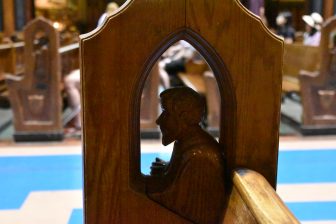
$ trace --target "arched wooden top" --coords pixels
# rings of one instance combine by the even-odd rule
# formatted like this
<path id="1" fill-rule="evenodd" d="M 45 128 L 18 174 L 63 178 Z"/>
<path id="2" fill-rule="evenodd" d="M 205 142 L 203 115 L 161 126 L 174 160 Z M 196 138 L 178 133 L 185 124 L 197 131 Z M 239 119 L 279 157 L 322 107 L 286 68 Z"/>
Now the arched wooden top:
<path id="1" fill-rule="evenodd" d="M 42 32 L 48 41 L 47 53 L 48 57 L 53 58 L 51 62 L 50 68 L 51 77 L 56 77 L 60 76 L 60 60 L 58 52 L 59 44 L 59 34 L 57 30 L 53 26 L 52 22 L 42 17 L 38 17 L 28 23 L 24 28 L 24 34 L 25 50 L 24 56 L 26 65 L 25 66 L 25 76 L 32 77 L 36 69 L 34 56 L 32 58 L 32 51 L 34 54 L 36 43 L 36 35 L 38 32 Z M 33 80 L 31 79 L 24 81 L 30 82 Z"/>
<path id="2" fill-rule="evenodd" d="M 226 154 L 229 172 L 236 167 L 245 167 L 260 172 L 274 187 L 276 182 L 281 86 L 281 75 L 283 43 L 279 38 L 269 32 L 258 18 L 246 10 L 238 0 L 184 0 L 147 1 L 141 0 L 129 0 L 99 28 L 88 34 L 81 36 L 81 61 L 82 83 L 84 159 L 86 206 L 91 208 L 87 215 L 87 219 L 97 221 L 97 214 L 113 211 L 114 216 L 100 218 L 100 223 L 112 222 L 124 212 L 139 212 L 143 206 L 138 204 L 136 198 L 141 198 L 146 205 L 151 204 L 141 193 L 146 180 L 140 173 L 139 161 L 133 161 L 134 153 L 139 153 L 139 130 L 140 91 L 146 78 L 144 74 L 162 51 L 179 39 L 185 39 L 197 48 L 210 63 L 210 66 L 214 69 L 222 99 L 222 118 L 220 142 Z M 153 214 L 161 214 L 160 208 L 155 208 Z M 125 196 L 127 192 L 134 192 L 134 196 Z M 133 202 L 135 203 L 131 208 L 127 207 Z"/>

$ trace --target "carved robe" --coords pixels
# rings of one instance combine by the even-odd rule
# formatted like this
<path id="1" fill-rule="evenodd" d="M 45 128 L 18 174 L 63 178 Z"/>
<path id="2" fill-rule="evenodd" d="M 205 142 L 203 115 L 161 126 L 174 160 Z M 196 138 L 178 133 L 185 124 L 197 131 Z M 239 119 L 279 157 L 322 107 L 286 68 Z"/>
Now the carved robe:
<path id="1" fill-rule="evenodd" d="M 219 149 L 219 145 L 213 138 L 203 131 L 200 131 L 192 136 L 187 142 L 183 142 L 181 145 L 177 142 L 175 143 L 172 158 L 167 171 L 166 177 L 161 177 L 168 179 L 168 185 L 163 191 L 159 192 L 149 193 L 149 197 L 169 209 L 195 223 L 220 223 L 223 215 L 225 188 L 223 157 Z"/>

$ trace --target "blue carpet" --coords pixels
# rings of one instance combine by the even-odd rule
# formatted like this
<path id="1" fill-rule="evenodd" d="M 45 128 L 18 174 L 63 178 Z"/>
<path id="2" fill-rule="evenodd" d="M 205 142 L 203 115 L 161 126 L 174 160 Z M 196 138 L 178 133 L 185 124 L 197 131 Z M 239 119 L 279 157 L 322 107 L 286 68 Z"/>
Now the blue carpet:
<path id="1" fill-rule="evenodd" d="M 289 208 L 296 216 L 300 221 L 309 221 L 330 220 L 336 220 L 336 202 L 307 202 L 303 203 L 286 203 L 286 204 Z"/>
<path id="2" fill-rule="evenodd" d="M 83 209 L 74 209 L 72 213 L 69 221 L 68 224 L 83 224 Z"/>
<path id="3" fill-rule="evenodd" d="M 39 156 L 17 157 L 0 157 L 0 178 L 1 182 L 0 187 L 0 209 L 19 209 L 30 191 L 55 190 L 65 190 L 82 189 L 82 158 L 79 154 L 74 156 Z"/>
<path id="4" fill-rule="evenodd" d="M 1 181 L 0 188 L 0 209 L 19 209 L 30 191 L 56 190 L 73 190 L 82 189 L 82 157 L 79 155 L 66 155 L 64 156 L 38 156 L 16 157 L 0 157 L 0 177 Z M 279 162 L 278 183 L 283 184 L 332 182 L 336 182 L 336 150 L 311 150 L 305 151 L 284 151 L 279 153 Z M 301 221 L 308 220 L 336 220 L 336 202 L 308 202 L 304 203 L 286 203 L 293 212 Z M 141 169 L 144 174 L 148 174 L 151 163 L 157 156 L 165 160 L 169 160 L 171 154 L 165 153 L 143 153 L 141 160 Z M 68 224 L 81 224 L 83 221 L 82 209 L 74 209 Z"/>
<path id="5" fill-rule="evenodd" d="M 278 167 L 278 183 L 282 184 L 305 183 L 336 182 L 336 150 L 322 150 L 304 151 L 286 151 L 280 152 L 279 156 Z"/>

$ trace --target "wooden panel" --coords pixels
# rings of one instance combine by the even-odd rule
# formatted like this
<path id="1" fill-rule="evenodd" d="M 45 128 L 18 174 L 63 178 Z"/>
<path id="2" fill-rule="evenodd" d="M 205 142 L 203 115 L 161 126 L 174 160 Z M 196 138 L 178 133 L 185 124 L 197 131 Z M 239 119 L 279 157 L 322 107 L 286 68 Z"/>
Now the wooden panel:
<path id="1" fill-rule="evenodd" d="M 284 44 L 283 80 L 282 89 L 284 92 L 288 92 L 293 91 L 298 92 L 300 91 L 299 76 L 301 71 L 306 71 L 311 72 L 315 71 L 319 68 L 321 60 L 320 53 L 320 48 L 313 46 L 309 46 L 294 43 L 294 44 Z"/>
<path id="2" fill-rule="evenodd" d="M 317 70 L 319 67 L 321 62 L 320 53 L 320 47 L 301 45 L 303 44 L 297 44 L 293 43 L 295 44 L 284 44 L 284 49 L 283 74 L 286 76 L 292 76 L 298 78 L 301 70 L 304 70 L 312 72 Z"/>
<path id="3" fill-rule="evenodd" d="M 263 25 L 260 20 L 251 19 L 252 15 L 246 12 L 245 8 L 241 9 L 239 1 L 208 1 L 204 0 L 196 1 L 187 0 L 187 26 L 189 30 L 196 32 L 207 41 L 210 49 L 216 49 L 217 55 L 225 65 L 217 64 L 213 62 L 215 55 L 210 55 L 198 48 L 213 70 L 218 82 L 222 100 L 220 142 L 225 150 L 228 160 L 230 170 L 237 166 L 248 167 L 262 173 L 271 184 L 275 186 L 276 177 L 278 138 L 279 123 L 270 121 L 279 121 L 281 85 L 282 49 L 281 41 L 271 34 Z M 267 139 L 270 141 L 264 141 L 260 139 Z M 268 169 L 264 169 L 267 163 Z"/>
<path id="4" fill-rule="evenodd" d="M 58 51 L 59 41 L 57 32 L 53 27 L 51 23 L 42 18 L 38 18 L 27 25 L 24 30 L 25 38 L 25 71 L 22 79 L 12 78 L 7 80 L 11 105 L 13 110 L 15 133 L 14 138 L 19 141 L 25 141 L 61 139 L 62 137 L 61 109 L 60 82 L 60 63 Z"/>
<path id="5" fill-rule="evenodd" d="M 145 188 L 149 182 L 149 178 L 142 175 L 140 171 L 140 111 L 141 95 L 146 79 L 159 57 L 167 48 L 180 39 L 188 41 L 202 54 L 213 70 L 217 80 L 222 101 L 220 149 L 225 152 L 227 164 L 226 168 L 227 174 L 240 165 L 260 171 L 274 188 L 276 180 L 278 137 L 281 87 L 282 41 L 273 35 L 262 25 L 261 21 L 244 10 L 238 1 L 195 0 L 191 1 L 169 0 L 164 1 L 150 0 L 130 0 L 104 23 L 102 27 L 86 35 L 81 36 L 81 57 L 83 117 L 84 167 L 85 219 L 87 224 L 100 223 L 136 223 L 140 221 L 146 223 L 181 223 L 187 223 L 186 219 L 177 215 L 146 197 Z"/>
<path id="6" fill-rule="evenodd" d="M 149 60 L 167 37 L 175 30 L 182 28 L 184 24 L 184 2 L 175 0 L 159 1 L 153 0 L 144 2 L 138 0 L 128 2 L 114 17 L 109 19 L 99 31 L 81 37 L 81 52 L 83 119 L 83 132 L 85 163 L 85 216 L 86 223 L 136 223 L 140 220 L 144 223 L 157 223 L 159 218 L 161 223 L 187 223 L 189 222 L 155 203 L 146 196 L 135 191 L 128 174 L 136 167 L 140 176 L 140 161 L 133 161 L 132 165 L 128 159 L 132 152 L 131 148 L 136 148 L 140 154 L 139 138 L 140 122 L 140 105 L 142 90 L 147 77 L 139 75 Z M 151 63 L 153 67 L 160 54 L 158 53 Z M 137 116 L 131 119 L 134 114 L 133 108 L 137 108 Z M 136 132 L 137 136 L 132 136 L 132 129 Z M 159 12 L 167 12 L 154 17 Z M 138 35 L 130 35 L 129 30 Z M 149 74 L 151 66 L 145 71 Z M 166 10 L 173 6 L 175 10 Z M 136 187 L 145 189 L 144 185 Z M 136 94 L 136 101 L 133 100 Z M 104 110 L 97 109 L 104 107 Z M 98 128 L 89 128 L 94 126 Z M 136 142 L 132 143 L 131 139 Z"/>

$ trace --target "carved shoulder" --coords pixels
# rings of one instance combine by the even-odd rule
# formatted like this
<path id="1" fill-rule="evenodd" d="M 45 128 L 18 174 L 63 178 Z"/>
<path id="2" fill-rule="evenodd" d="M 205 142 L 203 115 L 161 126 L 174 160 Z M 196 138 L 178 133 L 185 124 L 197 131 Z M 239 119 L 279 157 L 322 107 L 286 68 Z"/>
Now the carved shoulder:
<path id="1" fill-rule="evenodd" d="M 182 160 L 182 164 L 187 162 L 191 160 L 198 160 L 200 163 L 201 161 L 205 162 L 205 161 L 213 163 L 215 165 L 223 165 L 223 155 L 222 155 L 218 145 L 216 144 L 201 144 L 196 147 L 193 147 L 193 149 L 191 149 L 184 153 Z"/>
<path id="2" fill-rule="evenodd" d="M 219 223 L 221 218 L 224 207 L 225 187 L 224 170 L 222 156 L 216 148 L 203 145 L 184 153 L 179 169 L 177 170 L 177 174 L 173 182 L 166 190 L 149 195 L 149 197 L 180 215 L 196 223 Z"/>

